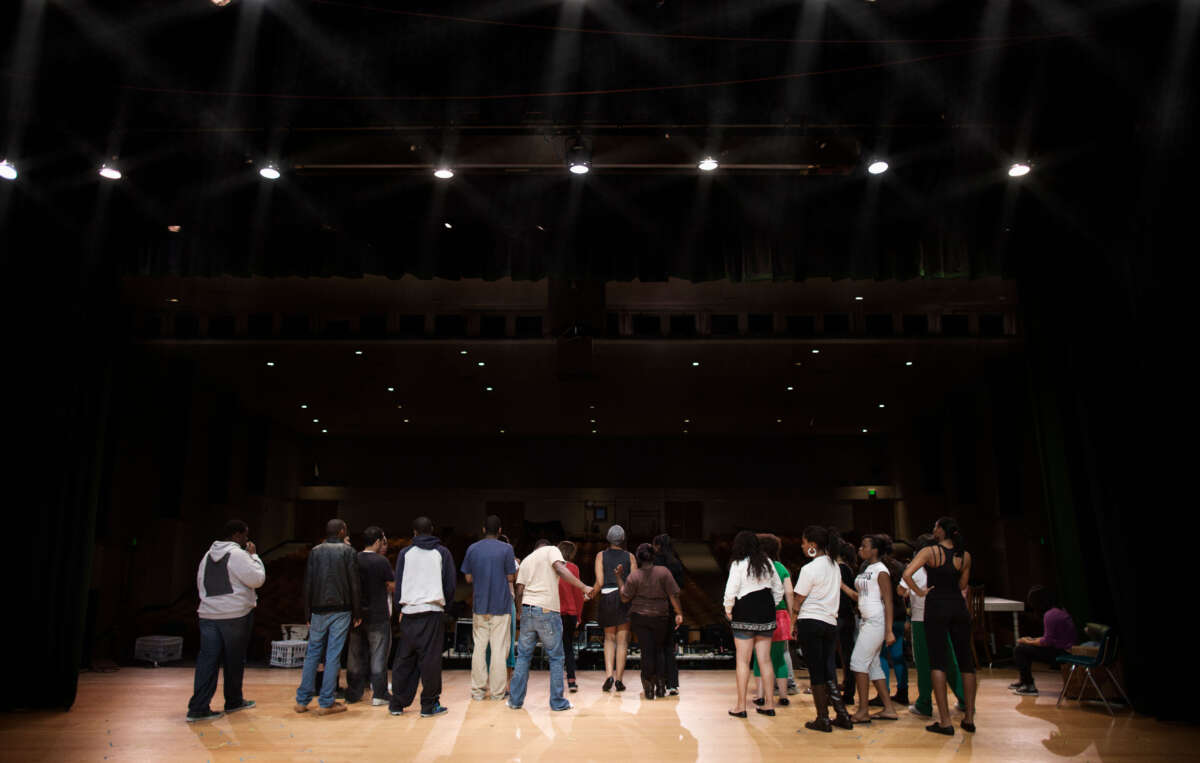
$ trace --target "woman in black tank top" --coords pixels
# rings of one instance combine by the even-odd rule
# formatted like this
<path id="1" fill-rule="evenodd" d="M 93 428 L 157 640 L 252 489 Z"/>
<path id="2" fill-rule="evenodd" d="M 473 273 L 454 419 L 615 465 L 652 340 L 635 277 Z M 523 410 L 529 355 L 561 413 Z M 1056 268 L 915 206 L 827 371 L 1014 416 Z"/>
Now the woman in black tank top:
<path id="1" fill-rule="evenodd" d="M 930 662 L 932 683 L 939 716 L 938 721 L 926 727 L 926 731 L 946 735 L 954 735 L 954 728 L 951 722 L 946 689 L 949 639 L 959 664 L 965 691 L 966 714 L 960 726 L 967 732 L 975 732 L 975 702 L 977 685 L 970 641 L 970 617 L 963 594 L 968 584 L 971 562 L 955 520 L 945 516 L 936 522 L 933 533 L 936 543 L 920 550 L 905 570 L 903 575 L 906 586 L 915 595 L 925 597 L 924 625 Z M 913 582 L 912 575 L 922 567 L 926 568 L 927 588 L 921 588 Z"/>
<path id="2" fill-rule="evenodd" d="M 637 569 L 636 558 L 624 548 L 626 540 L 625 532 L 620 525 L 612 525 L 605 536 L 610 546 L 595 556 L 595 577 L 600 595 L 597 621 L 604 631 L 604 652 L 606 675 L 602 688 L 606 693 L 615 687 L 618 692 L 625 690 L 623 679 L 630 628 L 629 605 L 621 601 L 618 581 L 615 572 L 617 566 L 622 565 L 624 570 Z"/>

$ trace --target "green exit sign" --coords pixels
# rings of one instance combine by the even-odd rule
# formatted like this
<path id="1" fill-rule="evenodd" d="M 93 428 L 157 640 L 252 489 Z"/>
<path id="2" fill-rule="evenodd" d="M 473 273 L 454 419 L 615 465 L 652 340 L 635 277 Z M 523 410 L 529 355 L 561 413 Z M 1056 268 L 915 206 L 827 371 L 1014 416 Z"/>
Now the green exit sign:
<path id="1" fill-rule="evenodd" d="M 876 489 L 872 488 L 868 488 L 867 493 L 868 497 L 873 498 L 877 497 L 877 493 Z"/>

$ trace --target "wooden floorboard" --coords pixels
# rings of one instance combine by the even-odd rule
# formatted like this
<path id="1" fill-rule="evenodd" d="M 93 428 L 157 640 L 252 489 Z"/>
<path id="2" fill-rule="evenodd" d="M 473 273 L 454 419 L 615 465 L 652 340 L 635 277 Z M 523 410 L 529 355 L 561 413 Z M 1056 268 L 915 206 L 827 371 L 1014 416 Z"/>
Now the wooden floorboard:
<path id="1" fill-rule="evenodd" d="M 534 672 L 525 709 L 513 712 L 500 702 L 471 702 L 467 671 L 446 671 L 442 698 L 450 713 L 433 719 L 389 715 L 386 708 L 357 703 L 345 714 L 327 717 L 292 712 L 299 670 L 247 669 L 246 696 L 257 701 L 258 707 L 211 722 L 188 724 L 183 721 L 193 677 L 190 668 L 125 668 L 110 674 L 82 674 L 75 708 L 66 713 L 35 712 L 0 715 L 0 759 L 28 761 L 339 761 L 343 760 L 504 761 L 568 760 L 727 761 L 794 760 L 813 755 L 825 760 L 882 761 L 965 759 L 998 760 L 1157 760 L 1200 755 L 1200 729 L 1163 724 L 1125 712 L 1112 719 L 1102 708 L 1068 703 L 1054 707 L 1060 684 L 1053 673 L 1038 673 L 1041 697 L 1016 697 L 1005 688 L 1016 676 L 1007 670 L 982 671 L 976 734 L 944 738 L 923 731 L 926 721 L 903 711 L 901 720 L 827 734 L 796 731 L 814 714 L 810 698 L 800 694 L 773 719 L 754 715 L 745 721 L 726 716 L 734 692 L 732 671 L 683 671 L 680 697 L 644 702 L 633 690 L 637 675 L 628 675 L 630 690 L 623 694 L 604 694 L 599 673 L 582 672 L 578 694 L 568 695 L 577 708 L 559 714 L 548 711 L 548 673 Z"/>

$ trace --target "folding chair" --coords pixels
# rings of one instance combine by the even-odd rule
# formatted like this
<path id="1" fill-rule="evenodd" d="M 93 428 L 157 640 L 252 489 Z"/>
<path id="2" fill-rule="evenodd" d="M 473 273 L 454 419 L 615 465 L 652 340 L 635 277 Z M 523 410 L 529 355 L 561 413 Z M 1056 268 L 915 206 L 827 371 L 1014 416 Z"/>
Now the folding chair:
<path id="1" fill-rule="evenodd" d="M 1069 654 L 1057 657 L 1058 665 L 1070 664 L 1071 668 L 1061 690 L 1056 707 L 1061 705 L 1076 670 L 1080 667 L 1084 668 L 1084 675 L 1090 682 L 1111 715 L 1116 715 L 1092 674 L 1092 669 L 1103 669 L 1119 692 L 1128 707 L 1132 710 L 1133 706 L 1111 668 L 1115 664 L 1119 651 L 1119 643 L 1114 628 L 1089 623 L 1085 630 L 1090 635 L 1100 635 L 1100 646 L 1095 656 L 1089 656 Z M 1084 684 L 1077 701 L 1082 702 L 1088 685 Z"/>

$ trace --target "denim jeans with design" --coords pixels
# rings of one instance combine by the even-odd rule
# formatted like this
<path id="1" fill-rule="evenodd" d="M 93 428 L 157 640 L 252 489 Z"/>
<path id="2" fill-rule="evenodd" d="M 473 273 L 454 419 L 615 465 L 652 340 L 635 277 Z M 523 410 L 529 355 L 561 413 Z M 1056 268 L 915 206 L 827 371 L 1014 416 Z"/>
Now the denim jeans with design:
<path id="1" fill-rule="evenodd" d="M 532 655 L 537 642 L 541 641 L 548 657 L 550 672 L 550 706 L 552 710 L 566 710 L 571 704 L 564 698 L 564 673 L 565 655 L 562 642 L 562 623 L 560 613 L 534 606 L 522 605 L 521 610 L 520 633 L 517 648 L 516 663 L 510 685 L 510 707 L 519 708 L 523 705 L 527 690 Z"/>
<path id="2" fill-rule="evenodd" d="M 325 668 L 318 703 L 320 707 L 328 708 L 334 704 L 334 694 L 340 669 L 340 658 L 351 623 L 351 612 L 329 612 L 325 613 L 312 613 L 301 683 L 297 691 L 296 703 L 306 707 L 316 692 L 315 682 L 318 664 L 325 662 Z"/>

